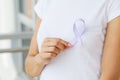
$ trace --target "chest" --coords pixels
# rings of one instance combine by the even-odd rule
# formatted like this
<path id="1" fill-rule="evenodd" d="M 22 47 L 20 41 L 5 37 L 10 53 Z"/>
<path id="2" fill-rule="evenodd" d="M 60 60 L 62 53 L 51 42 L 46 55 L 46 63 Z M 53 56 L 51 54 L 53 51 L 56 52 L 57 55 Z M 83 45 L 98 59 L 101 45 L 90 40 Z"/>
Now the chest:
<path id="1" fill-rule="evenodd" d="M 106 27 L 106 0 L 51 0 L 51 1 L 47 10 L 46 11 L 43 21 L 43 24 L 44 28 L 49 29 L 46 31 L 50 31 L 50 33 L 54 34 L 58 33 L 62 35 L 63 35 L 62 33 L 66 34 L 64 33 L 68 32 L 72 32 L 72 28 L 75 20 L 80 19 L 80 18 L 84 19 L 86 23 L 86 27 L 90 28 L 94 28 L 98 27 L 102 28 Z"/>
<path id="2" fill-rule="evenodd" d="M 42 41 L 42 39 L 49 36 L 50 37 L 56 37 L 61 38 L 67 41 L 70 41 L 75 38 L 75 36 L 73 30 L 73 25 L 76 20 L 81 18 L 85 20 L 86 28 L 90 29 L 90 33 L 89 30 L 84 34 L 83 40 L 86 44 L 90 43 L 92 43 L 88 45 L 92 46 L 90 45 L 93 43 L 99 40 L 100 42 L 101 35 L 104 36 L 104 32 L 103 34 L 102 30 L 105 30 L 106 24 L 106 0 L 51 0 L 51 1 L 47 10 L 46 9 L 46 13 L 44 15 L 43 22 L 42 20 L 41 26 L 39 30 L 38 37 L 39 42 L 43 42 Z M 89 42 L 86 40 L 91 39 L 92 42 Z M 92 38 L 91 37 L 92 34 Z M 40 44 L 42 43 L 38 43 Z"/>
<path id="3" fill-rule="evenodd" d="M 49 28 L 59 29 L 60 30 L 64 28 L 64 29 L 67 28 L 67 29 L 72 27 L 75 20 L 76 20 L 80 18 L 84 19 L 86 22 L 87 27 L 94 27 L 92 26 L 101 27 L 106 27 L 107 16 L 106 15 L 106 0 L 51 0 L 51 1 L 47 10 L 44 17 L 44 22 L 46 27 L 49 26 Z"/>

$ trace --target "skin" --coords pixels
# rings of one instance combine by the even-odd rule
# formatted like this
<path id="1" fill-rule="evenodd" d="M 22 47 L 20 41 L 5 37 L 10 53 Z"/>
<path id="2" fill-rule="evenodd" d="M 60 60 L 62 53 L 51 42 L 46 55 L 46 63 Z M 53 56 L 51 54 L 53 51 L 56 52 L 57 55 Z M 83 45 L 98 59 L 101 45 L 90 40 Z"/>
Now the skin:
<path id="1" fill-rule="evenodd" d="M 46 65 L 47 64 L 52 60 L 50 59 L 52 59 L 57 56 L 60 52 L 72 46 L 71 45 L 71 44 L 61 39 L 57 38 L 48 38 L 44 39 L 41 50 L 40 52 L 38 49 L 37 41 L 36 40 L 38 31 L 41 21 L 41 19 L 37 18 L 36 25 L 36 27 L 32 38 L 29 52 L 25 62 L 25 69 L 28 75 L 32 76 L 30 77 L 35 77 L 39 76 L 43 69 Z"/>
<path id="2" fill-rule="evenodd" d="M 120 74 L 120 17 L 118 17 L 116 18 L 110 22 L 108 24 L 107 32 L 105 41 L 103 54 L 102 63 L 102 70 L 101 79 L 99 80 L 119 80 Z"/>
<path id="3" fill-rule="evenodd" d="M 36 39 L 38 30 L 41 22 L 41 19 L 37 18 L 36 25 L 36 27 L 32 38 L 29 52 L 27 58 L 26 57 L 25 67 L 27 74 L 31 76 L 31 77 L 35 77 L 39 76 L 46 65 L 47 64 L 51 61 L 50 60 L 57 56 L 62 51 L 70 47 L 71 47 L 70 43 L 67 42 L 61 39 L 55 38 L 46 38 L 43 43 L 42 46 L 41 52 L 40 50 L 39 52 L 38 47 Z M 107 27 L 107 31 L 104 47 L 102 61 L 102 66 L 100 80 L 118 80 L 118 79 L 120 75 L 120 17 L 118 17 L 116 18 L 110 22 L 108 23 Z"/>

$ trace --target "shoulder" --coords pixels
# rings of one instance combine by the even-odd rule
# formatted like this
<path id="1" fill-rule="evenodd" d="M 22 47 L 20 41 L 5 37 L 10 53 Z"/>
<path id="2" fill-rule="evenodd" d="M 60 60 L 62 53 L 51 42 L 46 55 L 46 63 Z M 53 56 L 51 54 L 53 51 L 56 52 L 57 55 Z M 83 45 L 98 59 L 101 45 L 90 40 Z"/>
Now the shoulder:
<path id="1" fill-rule="evenodd" d="M 120 0 L 107 0 L 107 12 L 108 22 L 109 22 L 115 18 L 119 16 L 120 16 Z"/>

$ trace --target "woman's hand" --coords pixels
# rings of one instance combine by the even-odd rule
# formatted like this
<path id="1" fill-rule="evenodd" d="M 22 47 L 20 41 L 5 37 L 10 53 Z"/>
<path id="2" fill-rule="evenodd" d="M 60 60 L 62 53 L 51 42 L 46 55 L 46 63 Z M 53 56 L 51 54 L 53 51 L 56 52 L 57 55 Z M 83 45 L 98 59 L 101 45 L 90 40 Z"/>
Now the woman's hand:
<path id="1" fill-rule="evenodd" d="M 25 62 L 25 69 L 27 74 L 32 77 L 36 77 L 40 75 L 45 66 L 51 59 L 55 57 L 62 51 L 71 46 L 69 43 L 61 39 L 55 38 L 46 38 L 43 42 L 40 53 L 38 49 L 38 44 L 36 38 L 37 40 L 37 36 L 40 24 L 41 24 L 41 20 L 38 16 L 37 18 L 36 25 L 33 36 L 31 40 L 30 48 Z"/>
<path id="2" fill-rule="evenodd" d="M 40 64 L 41 64 L 41 62 L 42 60 L 42 63 L 47 64 L 49 63 L 51 59 L 55 57 L 59 54 L 61 54 L 59 53 L 67 48 L 71 47 L 71 44 L 61 39 L 57 38 L 46 38 L 43 42 L 40 53 L 39 52 L 39 57 L 37 58 L 35 58 L 37 63 Z"/>

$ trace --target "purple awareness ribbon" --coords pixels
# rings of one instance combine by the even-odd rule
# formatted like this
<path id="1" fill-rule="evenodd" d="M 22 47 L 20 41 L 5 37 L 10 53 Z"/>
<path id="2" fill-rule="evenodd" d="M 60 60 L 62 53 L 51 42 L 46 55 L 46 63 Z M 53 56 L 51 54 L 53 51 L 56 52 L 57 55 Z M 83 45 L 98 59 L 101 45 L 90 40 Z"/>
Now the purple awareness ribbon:
<path id="1" fill-rule="evenodd" d="M 75 40 L 74 38 L 71 42 L 70 41 L 71 45 L 75 45 L 79 40 L 81 46 L 82 44 L 82 39 L 81 38 L 85 31 L 85 21 L 83 19 L 79 19 L 75 21 L 73 25 L 73 31 L 75 36 Z"/>

